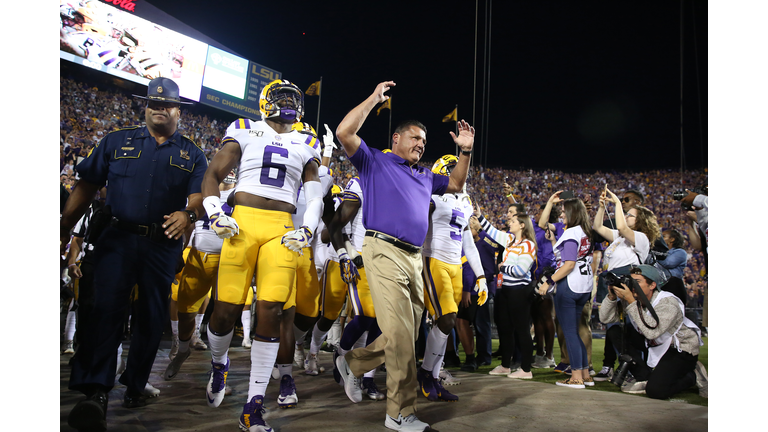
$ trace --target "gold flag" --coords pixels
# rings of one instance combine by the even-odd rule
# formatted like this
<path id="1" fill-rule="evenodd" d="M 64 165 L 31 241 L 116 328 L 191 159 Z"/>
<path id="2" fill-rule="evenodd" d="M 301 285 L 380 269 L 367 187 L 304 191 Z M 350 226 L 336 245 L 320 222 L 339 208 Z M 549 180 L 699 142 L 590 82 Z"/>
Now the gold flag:
<path id="1" fill-rule="evenodd" d="M 377 112 L 377 116 L 378 116 L 381 110 L 384 109 L 390 109 L 391 111 L 391 97 L 385 101 L 378 109 Z"/>
<path id="2" fill-rule="evenodd" d="M 457 121 L 457 106 L 452 112 L 445 116 L 442 120 L 442 122 Z"/>
<path id="3" fill-rule="evenodd" d="M 305 93 L 306 96 L 311 96 L 320 95 L 320 81 L 319 81 L 312 83 L 308 89 Z"/>

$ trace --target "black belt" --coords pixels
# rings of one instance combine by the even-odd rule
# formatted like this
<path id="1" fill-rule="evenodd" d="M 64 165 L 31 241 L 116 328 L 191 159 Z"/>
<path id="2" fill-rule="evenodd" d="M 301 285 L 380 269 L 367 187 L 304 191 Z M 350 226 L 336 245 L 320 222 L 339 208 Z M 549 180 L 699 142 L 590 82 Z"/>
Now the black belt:
<path id="1" fill-rule="evenodd" d="M 153 223 L 149 225 L 142 225 L 130 223 L 122 221 L 113 216 L 110 222 L 110 226 L 114 227 L 122 231 L 141 236 L 147 237 L 151 240 L 159 242 L 167 242 L 171 243 L 177 241 L 166 236 L 161 224 Z"/>
<path id="2" fill-rule="evenodd" d="M 393 245 L 398 248 L 410 253 L 421 253 L 421 248 L 400 240 L 396 238 L 379 232 L 369 230 L 365 232 L 365 236 L 377 238 L 389 243 Z"/>

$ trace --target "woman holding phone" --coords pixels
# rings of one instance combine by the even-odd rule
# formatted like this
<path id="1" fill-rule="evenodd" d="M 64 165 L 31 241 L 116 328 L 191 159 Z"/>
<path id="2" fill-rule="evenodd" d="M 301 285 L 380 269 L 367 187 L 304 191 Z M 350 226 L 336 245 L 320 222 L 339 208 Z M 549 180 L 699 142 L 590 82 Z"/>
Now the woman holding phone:
<path id="1" fill-rule="evenodd" d="M 558 191 L 550 197 L 542 214 L 549 214 L 553 205 L 562 200 L 566 229 L 557 241 L 553 249 L 556 261 L 556 271 L 539 288 L 539 293 L 544 296 L 550 289 L 554 289 L 554 301 L 556 313 L 564 334 L 570 362 L 572 374 L 570 378 L 556 382 L 557 385 L 572 388 L 584 388 L 588 385 L 593 386 L 594 382 L 589 373 L 589 363 L 587 350 L 578 333 L 579 320 L 584 306 L 590 299 L 592 288 L 592 273 L 591 266 L 593 245 L 591 240 L 592 232 L 588 214 L 582 201 L 577 198 L 560 199 L 564 191 Z"/>

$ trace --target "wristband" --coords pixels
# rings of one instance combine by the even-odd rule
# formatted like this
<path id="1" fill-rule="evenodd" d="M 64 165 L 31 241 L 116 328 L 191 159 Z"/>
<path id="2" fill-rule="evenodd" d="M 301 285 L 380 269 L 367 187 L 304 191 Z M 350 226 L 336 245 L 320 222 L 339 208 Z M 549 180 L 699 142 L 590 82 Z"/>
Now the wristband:
<path id="1" fill-rule="evenodd" d="M 203 201 L 203 206 L 209 218 L 210 218 L 214 215 L 223 211 L 220 202 L 220 197 L 214 196 L 207 196 Z"/>
<path id="2" fill-rule="evenodd" d="M 323 150 L 323 157 L 328 157 L 328 158 L 332 157 L 333 147 L 330 145 L 325 145 L 325 146 Z"/>
<path id="3" fill-rule="evenodd" d="M 470 156 L 472 154 L 472 150 L 467 151 L 463 150 L 461 150 L 461 154 L 464 155 Z"/>
<path id="4" fill-rule="evenodd" d="M 77 267 L 77 264 L 75 263 L 71 263 L 73 264 L 69 264 L 68 267 L 69 268 L 73 267 L 73 266 Z"/>
<path id="5" fill-rule="evenodd" d="M 511 197 L 514 195 L 511 193 L 507 195 L 505 196 L 507 197 Z"/>
<path id="6" fill-rule="evenodd" d="M 336 251 L 338 258 L 339 256 L 340 260 L 343 255 L 348 255 L 348 254 L 345 248 L 340 248 Z"/>

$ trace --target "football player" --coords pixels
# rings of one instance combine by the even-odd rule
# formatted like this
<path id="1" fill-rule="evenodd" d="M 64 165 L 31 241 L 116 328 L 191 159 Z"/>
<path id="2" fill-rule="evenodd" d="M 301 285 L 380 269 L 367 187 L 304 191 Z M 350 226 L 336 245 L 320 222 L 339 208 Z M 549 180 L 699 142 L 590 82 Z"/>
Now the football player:
<path id="1" fill-rule="evenodd" d="M 281 320 L 291 328 L 295 309 L 282 310 L 287 302 L 295 302 L 295 283 L 299 254 L 311 241 L 322 211 L 322 189 L 318 173 L 320 155 L 317 148 L 309 147 L 306 135 L 292 129 L 293 123 L 301 120 L 304 108 L 303 94 L 297 86 L 286 80 L 276 80 L 264 87 L 260 96 L 261 121 L 237 119 L 227 129 L 222 148 L 214 157 L 206 172 L 202 183 L 203 203 L 214 231 L 225 240 L 222 250 L 214 309 L 208 327 L 208 341 L 212 356 L 212 373 L 206 389 L 207 404 L 218 407 L 223 399 L 229 365 L 228 350 L 233 334 L 235 320 L 242 310 L 255 270 L 256 274 L 256 323 L 252 330 L 251 369 L 247 402 L 240 417 L 240 428 L 251 432 L 272 430 L 263 419 L 263 399 L 278 352 L 281 333 Z M 239 177 L 233 214 L 228 217 L 220 203 L 218 185 L 230 170 L 239 164 Z M 307 204 L 302 227 L 294 227 L 291 215 L 295 212 L 299 186 L 302 181 Z"/>
<path id="2" fill-rule="evenodd" d="M 417 376 L 422 394 L 432 401 L 458 401 L 458 397 L 445 390 L 440 381 L 439 374 L 447 343 L 448 335 L 455 326 L 458 305 L 462 298 L 462 248 L 472 269 L 478 277 L 475 290 L 479 293 L 478 304 L 483 305 L 487 299 L 487 284 L 481 262 L 471 232 L 468 227 L 469 219 L 473 212 L 472 204 L 455 194 L 445 194 L 440 196 L 433 194 L 430 205 L 430 223 L 423 249 L 423 274 L 426 305 L 435 323 L 428 335 L 423 363 L 417 372 Z M 446 154 L 434 163 L 432 170 L 435 174 L 448 176 L 458 162 L 458 157 Z"/>
<path id="3" fill-rule="evenodd" d="M 199 312 L 203 303 L 217 280 L 222 246 L 224 242 L 210 227 L 211 222 L 206 216 L 195 222 L 194 233 L 189 243 L 189 251 L 186 257 L 184 266 L 179 279 L 177 304 L 178 308 L 178 329 L 179 339 L 178 352 L 171 360 L 164 374 L 164 379 L 169 380 L 175 377 L 183 363 L 191 354 L 190 347 L 197 325 L 197 317 L 203 318 Z M 219 186 L 220 196 L 220 205 L 225 215 L 231 216 L 233 209 L 227 203 L 227 199 L 234 190 L 237 176 L 236 170 L 232 169 Z"/>

